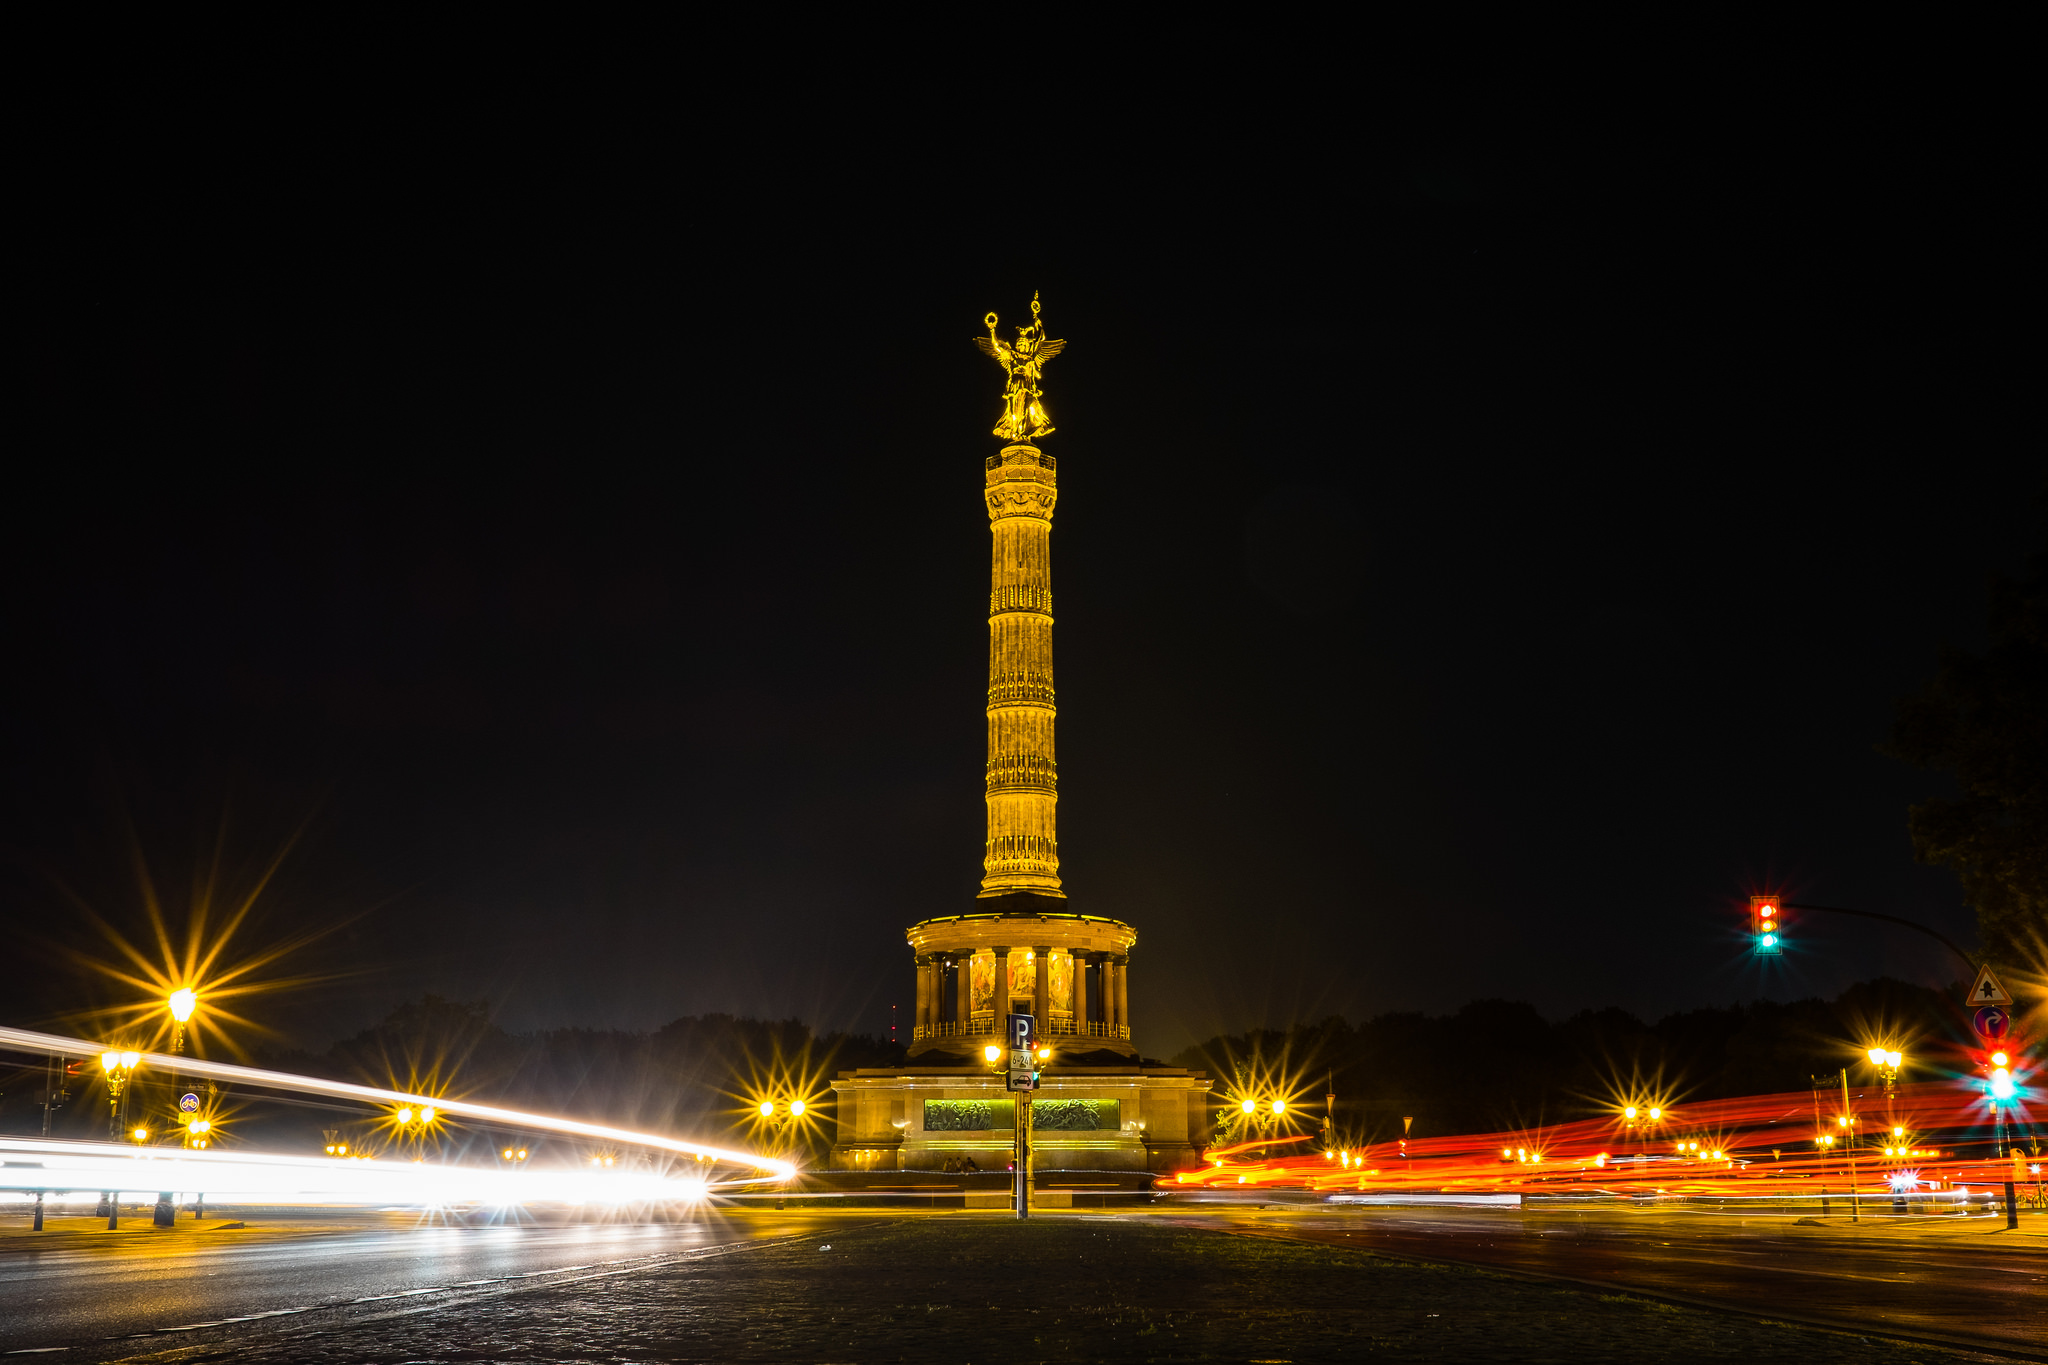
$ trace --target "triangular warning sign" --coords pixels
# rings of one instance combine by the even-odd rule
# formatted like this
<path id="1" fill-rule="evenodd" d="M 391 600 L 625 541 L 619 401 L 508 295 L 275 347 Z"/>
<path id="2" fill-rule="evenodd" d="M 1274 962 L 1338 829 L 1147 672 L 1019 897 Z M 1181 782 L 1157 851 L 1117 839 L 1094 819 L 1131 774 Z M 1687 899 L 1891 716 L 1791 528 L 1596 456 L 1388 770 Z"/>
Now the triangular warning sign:
<path id="1" fill-rule="evenodd" d="M 1970 990 L 1967 1000 L 1971 1006 L 2010 1006 L 2013 1002 L 2012 997 L 1997 979 L 1988 964 L 1981 968 Z"/>

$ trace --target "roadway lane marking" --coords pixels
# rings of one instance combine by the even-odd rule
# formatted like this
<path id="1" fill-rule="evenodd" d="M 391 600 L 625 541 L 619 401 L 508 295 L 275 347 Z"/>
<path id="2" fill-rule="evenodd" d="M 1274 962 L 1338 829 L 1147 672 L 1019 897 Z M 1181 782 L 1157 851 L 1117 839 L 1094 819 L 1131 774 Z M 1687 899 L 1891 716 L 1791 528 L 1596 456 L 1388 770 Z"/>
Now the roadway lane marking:
<path id="1" fill-rule="evenodd" d="M 53 1347 L 31 1348 L 21 1348 L 10 1350 L 3 1353 L 8 1355 L 17 1354 L 28 1354 L 47 1353 L 68 1351 L 72 1347 L 66 1346 L 57 1346 Z"/>
<path id="2" fill-rule="evenodd" d="M 372 1322 L 472 1304 L 482 1299 L 584 1281 L 632 1274 L 750 1250 L 775 1249 L 810 1240 L 809 1235 L 737 1242 L 637 1258 L 536 1271 L 472 1284 L 503 1286 L 468 1296 L 451 1293 L 465 1285 L 440 1286 L 368 1297 L 347 1302 L 278 1310 L 174 1328 L 160 1328 L 131 1335 L 132 1339 L 321 1310 L 338 1310 L 359 1304 L 441 1293 L 452 1296 L 435 1304 L 390 1310 L 332 1328 L 315 1328 L 303 1336 L 328 1335 Z M 569 1279 L 528 1286 L 515 1281 L 542 1276 L 558 1276 L 577 1271 L 595 1271 Z M 133 1358 L 138 1360 L 183 1359 L 182 1353 Z M 64 1351 L 70 1347 L 32 1348 L 37 1351 Z M 598 1264 L 614 1268 L 596 1269 Z"/>

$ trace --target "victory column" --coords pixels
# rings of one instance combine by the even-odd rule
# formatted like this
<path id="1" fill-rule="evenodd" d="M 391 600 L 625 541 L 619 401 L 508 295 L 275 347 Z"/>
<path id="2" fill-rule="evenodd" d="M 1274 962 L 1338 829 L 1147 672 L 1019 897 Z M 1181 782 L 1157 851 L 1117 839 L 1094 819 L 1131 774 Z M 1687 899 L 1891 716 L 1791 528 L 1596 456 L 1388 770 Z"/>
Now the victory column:
<path id="1" fill-rule="evenodd" d="M 972 910 L 919 922 L 906 930 L 917 973 L 909 1067 L 845 1073 L 837 1083 L 839 1132 L 834 1165 L 859 1169 L 999 1170 L 1012 1145 L 1011 1126 L 1026 1116 L 1008 1100 L 996 1064 L 1007 1056 L 1004 1022 L 1009 1013 L 1033 1015 L 1041 1043 L 1053 1048 L 1036 1102 L 1037 1170 L 1164 1169 L 1185 1159 L 1205 1126 L 1207 1083 L 1196 1072 L 1140 1065 L 1129 1023 L 1128 969 L 1136 931 L 1120 919 L 1074 912 L 1059 877 L 1050 547 L 1058 464 L 1036 444 L 1054 431 L 1040 388 L 1046 366 L 1067 344 L 1048 336 L 1034 295 L 1031 322 L 1005 341 L 991 312 L 975 342 L 1006 374 L 1002 413 L 992 434 L 1006 443 L 984 461 L 984 496 L 991 529 L 984 878 Z"/>

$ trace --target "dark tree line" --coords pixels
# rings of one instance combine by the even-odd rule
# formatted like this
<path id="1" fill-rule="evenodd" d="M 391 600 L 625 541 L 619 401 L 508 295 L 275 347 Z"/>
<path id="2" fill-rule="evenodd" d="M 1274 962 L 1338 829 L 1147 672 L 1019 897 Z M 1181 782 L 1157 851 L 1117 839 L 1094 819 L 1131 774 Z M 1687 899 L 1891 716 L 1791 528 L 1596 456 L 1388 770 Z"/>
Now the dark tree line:
<path id="1" fill-rule="evenodd" d="M 1959 794 L 1913 806 L 1908 824 L 1919 861 L 1952 869 L 1975 910 L 1984 952 L 1999 966 L 2048 974 L 2048 550 L 2033 554 L 2025 577 L 1993 579 L 1990 597 L 1988 650 L 1980 656 L 1955 648 L 1944 649 L 1936 675 L 1921 691 L 1902 701 L 1887 751 L 1913 764 L 1954 774 Z"/>
<path id="2" fill-rule="evenodd" d="M 1934 1079 L 1958 1063 L 1966 1028 L 1954 992 L 1942 993 L 1888 978 L 1855 984 L 1833 1001 L 1767 1002 L 1683 1012 L 1647 1023 L 1617 1008 L 1589 1011 L 1552 1024 L 1526 1002 L 1477 1000 L 1446 1016 L 1391 1012 L 1354 1025 L 1338 1016 L 1286 1029 L 1217 1037 L 1173 1057 L 1173 1064 L 1205 1069 L 1217 1080 L 1219 1097 L 1266 1099 L 1281 1093 L 1319 1123 L 1327 1087 L 1336 1091 L 1338 1136 L 1350 1145 L 1400 1137 L 1403 1118 L 1413 1117 L 1415 1137 L 1520 1128 L 1604 1114 L 1619 1097 L 1654 1096 L 1666 1103 L 1806 1089 L 1815 1075 L 1834 1075 L 1848 1065 L 1854 1085 L 1861 1050 L 1880 1038 L 1906 1051 L 1906 1080 Z"/>

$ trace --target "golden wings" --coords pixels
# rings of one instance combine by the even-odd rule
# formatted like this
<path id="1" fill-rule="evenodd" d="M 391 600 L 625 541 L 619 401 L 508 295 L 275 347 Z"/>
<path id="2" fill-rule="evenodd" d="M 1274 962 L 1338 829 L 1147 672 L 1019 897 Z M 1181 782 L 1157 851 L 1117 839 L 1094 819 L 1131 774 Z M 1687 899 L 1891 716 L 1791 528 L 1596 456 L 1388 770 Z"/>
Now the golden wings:
<path id="1" fill-rule="evenodd" d="M 1006 367 L 1006 372 L 1013 364 L 1040 365 L 1058 355 L 1063 349 L 1066 343 L 1065 339 L 1047 340 L 1041 341 L 1029 355 L 1020 359 L 1012 343 L 1002 342 L 988 336 L 978 335 L 973 338 L 978 347 L 987 355 Z"/>

